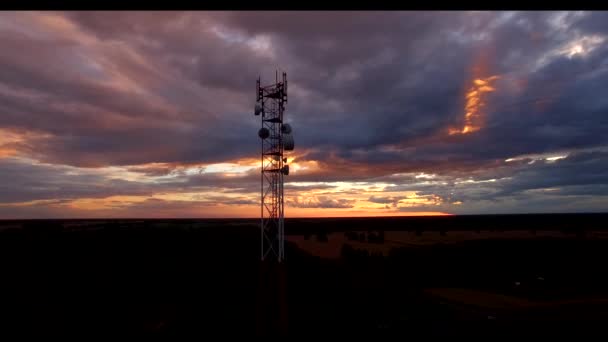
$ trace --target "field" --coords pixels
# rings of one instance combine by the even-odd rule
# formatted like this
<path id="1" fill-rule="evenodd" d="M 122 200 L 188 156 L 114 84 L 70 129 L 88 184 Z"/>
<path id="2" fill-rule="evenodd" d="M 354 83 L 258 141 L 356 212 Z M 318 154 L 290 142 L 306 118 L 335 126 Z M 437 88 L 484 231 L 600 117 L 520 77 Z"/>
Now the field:
<path id="1" fill-rule="evenodd" d="M 286 219 L 287 240 L 286 285 L 289 332 L 295 335 L 326 333 L 346 335 L 387 333 L 435 335 L 472 335 L 486 330 L 501 335 L 533 329 L 545 335 L 568 329 L 578 332 L 583 323 L 587 332 L 608 322 L 608 280 L 605 263 L 608 258 L 608 235 L 604 223 L 608 215 L 530 215 L 421 218 L 315 219 Z M 236 334 L 255 334 L 259 273 L 259 241 L 258 220 L 238 220 L 84 220 L 4 221 L 0 223 L 0 245 L 2 333 L 54 335 L 73 334 L 92 336 L 103 334 L 184 334 L 206 336 L 214 332 Z"/>

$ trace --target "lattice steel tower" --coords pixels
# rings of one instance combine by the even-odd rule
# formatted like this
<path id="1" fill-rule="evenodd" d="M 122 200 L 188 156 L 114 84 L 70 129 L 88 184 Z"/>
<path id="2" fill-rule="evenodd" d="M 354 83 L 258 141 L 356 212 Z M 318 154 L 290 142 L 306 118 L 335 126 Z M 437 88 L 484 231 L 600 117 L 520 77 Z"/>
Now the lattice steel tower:
<path id="1" fill-rule="evenodd" d="M 283 152 L 293 150 L 294 143 L 291 126 L 283 122 L 285 107 L 287 100 L 287 80 L 285 71 L 280 81 L 278 70 L 275 77 L 275 83 L 267 86 L 262 86 L 259 77 L 256 86 L 257 101 L 255 107 L 255 115 L 261 115 L 261 127 L 258 134 L 261 139 L 261 260 L 274 259 L 280 263 L 284 260 L 284 201 L 283 180 L 284 176 L 289 174 L 289 166 Z"/>

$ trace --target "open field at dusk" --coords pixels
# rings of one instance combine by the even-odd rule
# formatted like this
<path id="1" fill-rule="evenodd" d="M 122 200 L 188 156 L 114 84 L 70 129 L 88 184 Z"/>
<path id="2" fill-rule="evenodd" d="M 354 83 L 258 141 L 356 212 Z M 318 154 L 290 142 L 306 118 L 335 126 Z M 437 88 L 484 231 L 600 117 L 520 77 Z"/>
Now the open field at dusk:
<path id="1" fill-rule="evenodd" d="M 286 226 L 304 230 L 304 221 L 311 229 L 301 235 L 289 235 L 287 246 L 287 291 L 290 331 L 309 333 L 322 332 L 338 333 L 411 331 L 430 334 L 475 332 L 480 327 L 516 330 L 534 322 L 561 321 L 608 320 L 608 280 L 603 264 L 608 258 L 608 244 L 602 223 L 606 215 L 578 215 L 574 221 L 581 224 L 563 232 L 536 224 L 536 234 L 527 229 L 497 231 L 503 220 L 455 217 L 451 219 L 473 226 L 471 230 L 437 231 L 384 231 L 384 242 L 377 240 L 385 219 L 357 219 L 360 225 L 344 231 L 343 223 L 353 219 L 287 220 Z M 21 330 L 43 334 L 118 332 L 204 335 L 212 331 L 255 332 L 256 287 L 258 279 L 259 235 L 255 220 L 153 220 L 57 221 L 4 221 L 0 239 L 1 266 L 4 280 L 1 293 L 3 331 Z M 393 219 L 404 227 L 414 226 L 418 218 Z M 509 217 L 513 222 L 538 221 L 538 216 Z M 349 232 L 365 233 L 366 241 L 356 240 Z M 445 218 L 425 218 L 428 224 Z M 485 226 L 476 226 L 476 220 L 485 220 Z M 573 218 L 565 216 L 558 221 L 565 222 Z M 583 227 L 589 229 L 582 234 L 576 230 Z"/>

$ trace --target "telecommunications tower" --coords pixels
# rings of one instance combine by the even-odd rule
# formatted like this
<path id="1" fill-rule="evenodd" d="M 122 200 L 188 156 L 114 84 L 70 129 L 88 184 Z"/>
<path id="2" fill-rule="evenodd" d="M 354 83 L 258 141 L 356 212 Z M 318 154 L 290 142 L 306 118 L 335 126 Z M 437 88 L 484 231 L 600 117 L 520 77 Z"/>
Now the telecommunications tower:
<path id="1" fill-rule="evenodd" d="M 291 151 L 295 148 L 291 125 L 284 123 L 284 112 L 287 101 L 287 76 L 283 71 L 281 81 L 277 70 L 275 77 L 275 83 L 263 87 L 259 77 L 256 86 L 256 94 L 255 115 L 261 115 L 261 127 L 258 134 L 261 139 L 261 260 L 272 259 L 281 263 L 284 259 L 284 202 L 283 177 L 289 174 L 289 167 L 283 151 Z"/>

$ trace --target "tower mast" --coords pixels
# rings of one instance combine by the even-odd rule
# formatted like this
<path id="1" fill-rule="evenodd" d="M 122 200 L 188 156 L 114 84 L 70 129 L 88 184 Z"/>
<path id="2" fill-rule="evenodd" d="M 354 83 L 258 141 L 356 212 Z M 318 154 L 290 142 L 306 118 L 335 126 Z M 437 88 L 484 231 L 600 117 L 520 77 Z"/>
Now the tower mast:
<path id="1" fill-rule="evenodd" d="M 258 133 L 261 140 L 261 260 L 272 259 L 280 263 L 284 261 L 284 176 L 289 175 L 289 167 L 283 151 L 291 151 L 294 147 L 294 143 L 290 125 L 284 122 L 284 113 L 287 100 L 287 77 L 284 71 L 281 80 L 276 72 L 275 83 L 263 87 L 259 77 L 256 84 L 256 96 L 255 115 L 261 115 L 261 127 Z"/>

